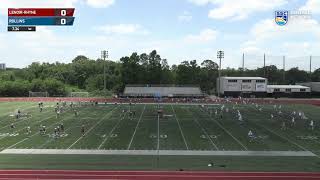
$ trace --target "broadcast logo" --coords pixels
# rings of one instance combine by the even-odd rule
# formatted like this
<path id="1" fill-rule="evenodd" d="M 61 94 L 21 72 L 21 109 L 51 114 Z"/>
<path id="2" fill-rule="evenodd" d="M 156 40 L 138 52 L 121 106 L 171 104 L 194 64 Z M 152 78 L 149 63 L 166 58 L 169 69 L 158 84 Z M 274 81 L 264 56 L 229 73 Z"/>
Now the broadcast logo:
<path id="1" fill-rule="evenodd" d="M 275 11 L 275 21 L 278 25 L 283 26 L 287 24 L 289 17 L 289 12 L 287 11 Z"/>

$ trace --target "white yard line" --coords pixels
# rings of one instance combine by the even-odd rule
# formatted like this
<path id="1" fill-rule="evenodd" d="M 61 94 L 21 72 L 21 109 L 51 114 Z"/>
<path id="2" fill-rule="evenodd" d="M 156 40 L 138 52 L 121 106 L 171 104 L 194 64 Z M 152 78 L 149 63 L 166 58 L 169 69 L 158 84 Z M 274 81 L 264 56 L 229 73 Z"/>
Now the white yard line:
<path id="1" fill-rule="evenodd" d="M 283 136 L 280 134 L 262 125 L 261 125 L 254 123 L 255 124 L 258 126 L 262 127 L 263 128 L 275 135 L 283 139 L 296 146 L 303 150 L 307 151 L 309 150 L 304 147 L 296 143 L 284 136 Z"/>
<path id="2" fill-rule="evenodd" d="M 146 107 L 146 106 L 145 104 L 142 112 L 140 116 L 137 124 L 135 128 L 134 132 L 132 136 L 129 144 L 128 145 L 128 149 L 127 147 L 128 151 L 130 149 L 135 136 L 137 130 L 141 120 Z"/>
<path id="3" fill-rule="evenodd" d="M 218 122 L 216 120 L 212 120 L 227 133 L 237 142 L 238 142 L 238 144 L 242 146 L 247 152 L 248 150 L 248 149 L 245 145 L 241 143 L 241 141 L 234 137 L 231 132 L 230 132 L 226 129 Z"/>
<path id="4" fill-rule="evenodd" d="M 239 141 L 241 140 L 239 140 L 232 135 L 231 132 L 230 132 L 226 129 L 217 121 L 208 115 L 207 116 L 221 128 L 229 135 L 240 145 L 247 151 L 248 151 L 248 148 Z M 206 114 L 207 113 L 201 110 L 202 112 Z"/>
<path id="5" fill-rule="evenodd" d="M 189 148 L 186 141 L 185 137 L 181 128 L 179 121 L 177 117 L 174 109 L 172 105 L 171 104 L 172 111 L 173 109 L 174 116 L 178 124 L 180 131 L 181 134 L 184 142 L 187 149 L 188 151 L 189 149 Z"/>
<path id="6" fill-rule="evenodd" d="M 219 149 L 213 141 L 212 139 L 207 132 L 199 122 L 197 119 L 198 118 L 192 118 L 198 125 L 202 130 L 204 134 L 205 132 L 205 134 L 209 140 L 216 150 L 220 150 Z M 189 109 L 187 110 L 191 113 L 192 113 Z"/>
<path id="7" fill-rule="evenodd" d="M 99 124 L 101 123 L 99 122 L 102 122 L 109 114 L 110 116 L 110 112 L 111 113 L 118 107 L 116 107 L 114 108 L 103 117 L 96 123 L 86 132 L 85 133 L 84 135 L 86 135 Z M 68 149 L 70 149 L 72 147 L 81 140 L 84 136 L 82 136 L 80 137 L 67 148 Z"/>
<path id="8" fill-rule="evenodd" d="M 121 121 L 125 118 L 127 113 L 125 113 L 125 114 L 122 119 L 121 117 L 115 125 L 114 125 L 112 129 L 106 137 L 101 143 L 98 147 L 98 149 L 102 149 L 101 148 L 103 145 L 109 138 L 112 134 L 115 129 L 117 128 Z"/>
<path id="9" fill-rule="evenodd" d="M 213 147 L 217 150 L 219 150 L 219 149 L 213 141 L 205 129 L 205 127 L 204 129 L 196 118 L 194 119 L 193 119 L 198 125 L 202 130 L 204 134 L 205 132 L 205 134 L 211 143 Z"/>

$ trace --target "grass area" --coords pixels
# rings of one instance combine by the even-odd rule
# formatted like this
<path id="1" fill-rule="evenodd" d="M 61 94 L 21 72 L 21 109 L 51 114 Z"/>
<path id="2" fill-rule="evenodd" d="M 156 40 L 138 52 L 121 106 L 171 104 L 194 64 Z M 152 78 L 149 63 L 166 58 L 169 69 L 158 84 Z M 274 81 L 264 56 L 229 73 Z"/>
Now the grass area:
<path id="1" fill-rule="evenodd" d="M 204 107 L 197 105 L 169 105 L 145 104 L 129 105 L 125 104 L 119 105 L 78 105 L 74 108 L 80 113 L 77 117 L 69 106 L 65 107 L 63 113 L 57 118 L 54 111 L 55 103 L 45 103 L 44 111 L 40 112 L 37 103 L 15 102 L 0 102 L 0 149 L 12 148 L 27 149 L 33 148 L 42 149 L 99 149 L 144 150 L 199 150 L 242 151 L 246 150 L 253 151 L 310 151 L 320 156 L 319 107 L 308 105 L 283 105 L 275 109 L 273 105 L 233 104 L 225 104 L 222 112 L 222 105 L 209 105 Z M 163 156 L 159 158 L 154 156 L 119 156 L 95 155 L 0 155 L 0 168 L 25 168 L 74 169 L 181 169 L 205 170 L 209 169 L 216 170 L 271 171 L 320 171 L 320 157 L 277 157 L 203 156 Z M 62 123 L 65 125 L 64 137 L 54 138 L 53 129 Z M 24 113 L 28 113 L 32 117 L 17 119 L 13 116 L 19 109 Z M 39 130 L 40 125 L 47 126 L 47 135 L 40 135 Z M 312 119 L 315 124 L 315 130 L 310 130 L 309 124 Z M 164 118 L 158 117 L 158 109 L 163 109 Z M 81 135 L 81 126 L 85 126 L 86 136 Z M 251 130 L 256 138 L 250 139 L 247 134 Z M 214 162 L 218 166 L 207 167 L 208 162 Z M 284 121 L 287 129 L 282 131 L 281 126 Z M 238 110 L 242 116 L 243 122 L 239 121 Z M 292 117 L 295 117 L 295 126 L 291 125 Z M 302 112 L 305 118 L 298 117 L 298 112 Z M 31 127 L 31 133 L 27 134 L 26 127 Z M 132 118 L 130 112 L 136 112 Z M 13 123 L 15 128 L 9 128 Z M 275 118 L 270 118 L 272 113 Z M 296 110 L 296 115 L 292 114 Z"/>
<path id="2" fill-rule="evenodd" d="M 319 172 L 320 166 L 320 159 L 309 157 L 246 157 L 214 156 L 161 156 L 158 161 L 157 157 L 151 156 L 131 156 L 107 155 L 103 156 L 97 155 L 7 155 L 5 156 L 0 156 L 0 169 L 51 169 L 74 170 L 182 170 L 195 170 L 218 171 L 259 171 L 282 172 Z M 208 163 L 214 163 L 214 167 L 207 167 Z"/>

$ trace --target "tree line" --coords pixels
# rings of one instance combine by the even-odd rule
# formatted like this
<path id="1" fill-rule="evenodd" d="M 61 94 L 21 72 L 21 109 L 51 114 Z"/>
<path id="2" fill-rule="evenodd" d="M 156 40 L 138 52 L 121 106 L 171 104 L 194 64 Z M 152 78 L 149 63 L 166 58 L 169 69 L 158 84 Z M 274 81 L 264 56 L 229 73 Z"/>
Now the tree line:
<path id="1" fill-rule="evenodd" d="M 199 85 L 204 92 L 210 94 L 215 93 L 216 82 L 219 67 L 217 63 L 209 59 L 199 61 L 197 60 L 183 61 L 179 64 L 170 66 L 165 58 L 164 60 L 155 50 L 148 54 L 146 53 L 139 54 L 134 52 L 129 56 L 122 57 L 119 61 L 104 61 L 101 59 L 93 60 L 81 55 L 76 57 L 69 63 L 43 63 L 35 62 L 23 69 L 9 68 L 5 71 L 0 71 L 0 96 L 5 97 L 11 97 L 28 96 L 29 91 L 38 92 L 46 91 L 52 96 L 66 96 L 69 92 L 88 91 L 93 96 L 109 96 L 114 93 L 118 94 L 122 92 L 126 84 L 166 84 L 189 85 Z M 313 72 L 311 74 L 297 67 L 284 71 L 273 65 L 268 66 L 255 69 L 241 69 L 228 68 L 220 70 L 223 76 L 258 76 L 268 78 L 270 84 L 294 84 L 298 82 L 316 81 L 320 81 L 320 68 Z M 107 91 L 104 91 L 104 66 L 106 66 L 106 87 Z"/>

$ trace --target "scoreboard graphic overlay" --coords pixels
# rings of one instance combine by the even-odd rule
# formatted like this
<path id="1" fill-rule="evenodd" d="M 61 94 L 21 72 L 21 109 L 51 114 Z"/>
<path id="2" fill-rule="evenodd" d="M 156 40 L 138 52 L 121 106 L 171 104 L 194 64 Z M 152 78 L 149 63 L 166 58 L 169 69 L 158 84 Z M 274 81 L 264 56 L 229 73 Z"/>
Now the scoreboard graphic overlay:
<path id="1" fill-rule="evenodd" d="M 72 26 L 74 22 L 75 17 L 74 16 L 75 8 L 9 8 L 8 11 L 8 31 L 18 32 L 21 31 L 36 31 L 36 26 Z"/>

